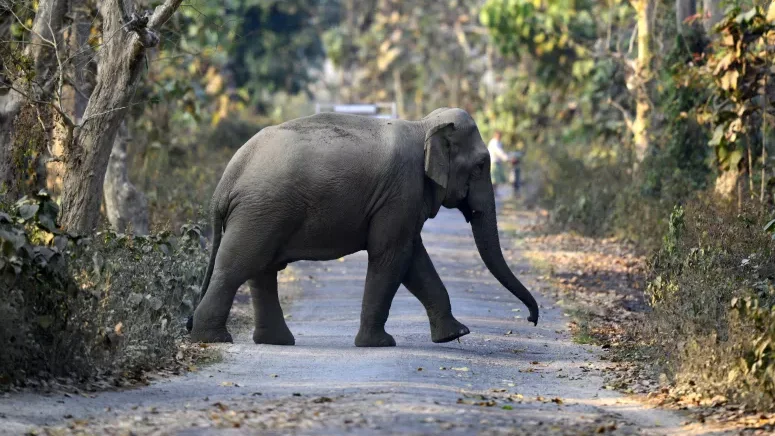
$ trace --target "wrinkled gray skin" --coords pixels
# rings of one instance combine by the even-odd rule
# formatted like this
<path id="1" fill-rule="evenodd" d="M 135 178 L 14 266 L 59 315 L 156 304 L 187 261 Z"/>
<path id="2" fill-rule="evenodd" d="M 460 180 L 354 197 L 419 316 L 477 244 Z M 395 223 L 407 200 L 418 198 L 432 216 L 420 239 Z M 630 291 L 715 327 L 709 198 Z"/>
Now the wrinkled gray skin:
<path id="1" fill-rule="evenodd" d="M 285 322 L 278 298 L 277 273 L 294 260 L 331 260 L 362 250 L 368 250 L 368 264 L 359 331 L 355 339 L 355 346 L 395 346 L 395 340 L 384 330 L 392 301 L 401 283 L 426 307 L 433 342 L 448 342 L 470 332 L 452 316 L 449 296 L 426 251 L 420 235 L 424 222 L 436 215 L 441 206 L 459 209 L 471 224 L 478 251 L 490 272 L 530 309 L 529 322 L 537 323 L 539 307 L 530 293 L 511 272 L 502 255 L 497 232 L 494 196 L 489 173 L 489 154 L 473 119 L 462 109 L 440 108 L 418 121 L 387 120 L 340 114 L 321 114 L 294 120 L 261 130 L 235 153 L 213 195 L 214 240 L 210 263 L 202 289 L 202 299 L 188 325 L 193 342 L 231 342 L 226 323 L 238 286 L 248 281 L 255 313 L 254 342 L 292 346 L 294 339 Z"/>

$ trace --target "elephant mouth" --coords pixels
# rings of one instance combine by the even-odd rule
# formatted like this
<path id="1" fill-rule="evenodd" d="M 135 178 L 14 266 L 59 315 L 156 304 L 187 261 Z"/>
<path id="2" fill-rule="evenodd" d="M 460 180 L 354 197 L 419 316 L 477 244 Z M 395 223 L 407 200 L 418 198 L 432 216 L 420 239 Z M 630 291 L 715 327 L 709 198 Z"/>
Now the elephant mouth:
<path id="1" fill-rule="evenodd" d="M 458 208 L 462 213 L 464 217 L 466 222 L 468 223 L 472 220 L 475 213 L 477 213 L 476 211 L 472 210 L 466 198 L 458 205 Z"/>

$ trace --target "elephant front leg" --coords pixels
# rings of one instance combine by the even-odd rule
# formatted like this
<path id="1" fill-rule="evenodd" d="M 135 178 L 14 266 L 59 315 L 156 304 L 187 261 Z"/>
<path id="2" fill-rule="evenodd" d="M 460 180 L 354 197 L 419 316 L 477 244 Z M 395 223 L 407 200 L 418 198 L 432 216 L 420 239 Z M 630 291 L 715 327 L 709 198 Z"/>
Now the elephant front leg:
<path id="1" fill-rule="evenodd" d="M 464 325 L 456 320 L 452 314 L 450 301 L 448 293 L 437 272 L 420 238 L 414 244 L 412 260 L 403 280 L 404 286 L 423 304 L 429 317 L 432 341 L 436 343 L 448 342 L 470 333 L 469 329 Z"/>
<path id="2" fill-rule="evenodd" d="M 255 327 L 253 339 L 256 344 L 289 345 L 295 345 L 295 339 L 285 321 L 279 300 L 277 280 L 277 273 L 273 271 L 264 273 L 248 282 L 250 289 L 255 319 Z"/>
<path id="3" fill-rule="evenodd" d="M 397 250 L 390 250 L 376 255 L 370 251 L 361 316 L 361 322 L 359 331 L 355 339 L 355 346 L 360 347 L 383 347 L 396 345 L 394 338 L 385 331 L 385 326 L 393 299 L 401 282 L 401 278 L 405 273 L 411 253 L 411 244 L 407 244 L 405 248 Z"/>

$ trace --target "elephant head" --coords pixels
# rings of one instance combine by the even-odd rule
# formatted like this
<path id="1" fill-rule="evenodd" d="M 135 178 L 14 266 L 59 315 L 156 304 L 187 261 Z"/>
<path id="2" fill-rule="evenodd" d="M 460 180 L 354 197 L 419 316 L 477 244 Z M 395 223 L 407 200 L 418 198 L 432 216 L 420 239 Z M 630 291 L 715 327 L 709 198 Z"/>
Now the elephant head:
<path id="1" fill-rule="evenodd" d="M 425 174 L 431 180 L 433 204 L 430 217 L 435 216 L 440 206 L 459 209 L 471 226 L 478 251 L 487 268 L 499 282 L 526 305 L 529 310 L 528 321 L 537 324 L 539 310 L 535 299 L 519 280 L 515 277 L 506 263 L 501 250 L 498 234 L 494 193 L 490 177 L 490 158 L 489 153 L 474 121 L 468 113 L 460 109 L 444 108 L 438 109 L 421 120 L 425 133 Z"/>

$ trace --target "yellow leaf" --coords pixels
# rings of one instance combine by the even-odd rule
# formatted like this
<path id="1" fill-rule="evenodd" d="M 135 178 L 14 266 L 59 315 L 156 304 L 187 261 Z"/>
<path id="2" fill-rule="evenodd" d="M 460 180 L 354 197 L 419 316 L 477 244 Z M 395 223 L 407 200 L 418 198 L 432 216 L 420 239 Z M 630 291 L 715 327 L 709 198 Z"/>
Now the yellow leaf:
<path id="1" fill-rule="evenodd" d="M 401 51 L 398 47 L 393 47 L 383 54 L 377 58 L 377 64 L 379 71 L 385 71 L 399 55 Z"/>
<path id="2" fill-rule="evenodd" d="M 390 47 L 391 43 L 391 41 L 390 40 L 386 40 L 382 42 L 379 48 L 379 52 L 383 53 L 388 51 Z"/>
<path id="3" fill-rule="evenodd" d="M 721 85 L 722 89 L 727 90 L 735 90 L 737 87 L 737 81 L 740 74 L 735 70 L 729 70 L 721 79 Z"/>
<path id="4" fill-rule="evenodd" d="M 718 75 L 722 70 L 726 70 L 732 63 L 735 59 L 734 54 L 730 52 L 723 56 L 717 65 L 714 71 L 714 75 Z"/>
<path id="5" fill-rule="evenodd" d="M 769 23 L 775 21 L 775 2 L 771 2 L 768 8 L 767 14 L 766 15 L 766 19 Z"/>

